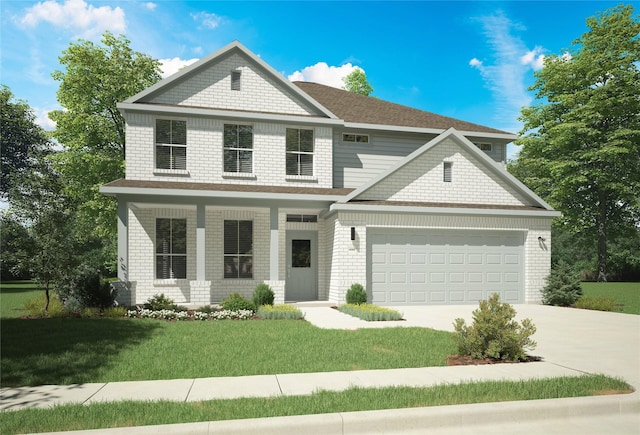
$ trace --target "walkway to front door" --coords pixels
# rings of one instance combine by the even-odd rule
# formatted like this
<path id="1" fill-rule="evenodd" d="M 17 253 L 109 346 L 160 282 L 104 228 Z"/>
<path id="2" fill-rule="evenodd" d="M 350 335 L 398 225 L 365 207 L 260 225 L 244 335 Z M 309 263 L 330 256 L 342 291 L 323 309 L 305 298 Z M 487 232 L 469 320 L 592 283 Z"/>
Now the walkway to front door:
<path id="1" fill-rule="evenodd" d="M 318 296 L 317 287 L 317 231 L 287 231 L 286 239 L 287 247 L 287 259 L 286 263 L 287 271 L 285 291 L 285 299 L 288 301 L 302 301 L 317 300 Z"/>

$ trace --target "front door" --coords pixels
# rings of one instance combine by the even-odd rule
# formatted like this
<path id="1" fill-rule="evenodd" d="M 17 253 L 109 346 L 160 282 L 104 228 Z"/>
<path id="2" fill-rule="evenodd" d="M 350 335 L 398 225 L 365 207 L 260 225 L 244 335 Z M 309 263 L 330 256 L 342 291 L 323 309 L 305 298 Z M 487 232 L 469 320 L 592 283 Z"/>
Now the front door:
<path id="1" fill-rule="evenodd" d="M 285 289 L 285 299 L 289 301 L 302 301 L 317 300 L 318 296 L 317 291 L 317 231 L 287 231 L 287 273 Z"/>

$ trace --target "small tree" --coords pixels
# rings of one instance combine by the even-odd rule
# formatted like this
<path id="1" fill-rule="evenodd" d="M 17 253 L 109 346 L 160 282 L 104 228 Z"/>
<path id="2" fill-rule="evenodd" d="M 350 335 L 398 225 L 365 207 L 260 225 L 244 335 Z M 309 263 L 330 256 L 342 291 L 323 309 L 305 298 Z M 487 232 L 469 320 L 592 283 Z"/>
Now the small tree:
<path id="1" fill-rule="evenodd" d="M 373 88 L 368 81 L 365 73 L 361 68 L 357 68 L 351 73 L 342 79 L 344 84 L 343 89 L 353 93 L 356 93 L 361 95 L 368 96 L 373 92 Z"/>
<path id="2" fill-rule="evenodd" d="M 552 270 L 546 280 L 547 284 L 542 290 L 542 301 L 544 305 L 565 306 L 572 306 L 582 295 L 582 290 L 579 275 L 570 265 L 561 260 Z"/>
<path id="3" fill-rule="evenodd" d="M 533 349 L 538 344 L 529 337 L 535 333 L 536 329 L 530 319 L 524 319 L 521 324 L 514 320 L 516 311 L 510 304 L 499 302 L 499 295 L 495 292 L 489 299 L 480 301 L 479 308 L 473 311 L 473 322 L 471 326 L 467 326 L 464 319 L 459 318 L 455 319 L 454 326 L 456 334 L 454 336 L 459 354 L 476 359 L 489 358 L 511 361 L 521 361 L 526 359 L 525 348 Z"/>
<path id="4" fill-rule="evenodd" d="M 346 302 L 349 304 L 363 304 L 367 302 L 367 296 L 366 291 L 362 285 L 358 283 L 354 283 L 349 289 L 346 294 Z"/>

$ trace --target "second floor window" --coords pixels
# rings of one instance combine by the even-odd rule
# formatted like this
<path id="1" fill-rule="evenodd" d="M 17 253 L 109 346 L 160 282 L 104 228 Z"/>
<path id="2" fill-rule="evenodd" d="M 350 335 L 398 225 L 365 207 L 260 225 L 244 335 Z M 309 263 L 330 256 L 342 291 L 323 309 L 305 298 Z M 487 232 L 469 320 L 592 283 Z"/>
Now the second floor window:
<path id="1" fill-rule="evenodd" d="M 248 125 L 234 125 L 224 124 L 224 154 L 223 158 L 224 162 L 224 172 L 252 173 L 252 163 L 253 139 L 252 126 Z"/>
<path id="2" fill-rule="evenodd" d="M 286 128 L 286 175 L 313 176 L 313 156 L 314 144 L 313 130 Z"/>
<path id="3" fill-rule="evenodd" d="M 156 164 L 156 169 L 186 170 L 186 138 L 187 134 L 186 121 L 171 120 L 163 119 L 156 119 L 156 125 L 155 142 Z"/>

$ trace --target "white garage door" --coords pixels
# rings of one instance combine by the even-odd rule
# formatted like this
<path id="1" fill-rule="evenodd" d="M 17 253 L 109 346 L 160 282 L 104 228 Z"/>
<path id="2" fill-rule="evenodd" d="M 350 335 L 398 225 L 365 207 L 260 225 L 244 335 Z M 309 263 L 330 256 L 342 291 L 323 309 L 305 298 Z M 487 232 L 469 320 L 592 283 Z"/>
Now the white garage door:
<path id="1" fill-rule="evenodd" d="M 522 232 L 370 229 L 367 234 L 368 244 L 368 274 L 373 304 L 470 304 L 486 298 L 497 292 L 504 303 L 524 303 L 524 236 Z"/>

